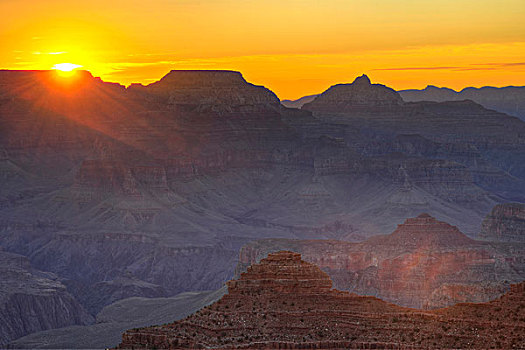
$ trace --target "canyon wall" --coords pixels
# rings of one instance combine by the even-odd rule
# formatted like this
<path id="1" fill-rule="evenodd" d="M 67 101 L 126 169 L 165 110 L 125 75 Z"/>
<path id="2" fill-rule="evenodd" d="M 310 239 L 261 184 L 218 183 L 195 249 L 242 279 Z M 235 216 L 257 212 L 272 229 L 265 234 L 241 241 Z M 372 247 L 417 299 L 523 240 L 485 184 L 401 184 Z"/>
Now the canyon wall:
<path id="1" fill-rule="evenodd" d="M 146 86 L 134 85 L 127 87 L 104 82 L 87 72 L 79 72 L 74 79 L 64 79 L 49 71 L 0 71 L 0 245 L 7 251 L 26 256 L 34 267 L 56 274 L 69 294 L 93 315 L 123 297 L 158 296 L 170 297 L 180 292 L 218 288 L 233 276 L 241 246 L 266 238 L 356 242 L 393 231 L 403 219 L 426 212 L 457 227 L 470 237 L 475 237 L 486 214 L 498 203 L 525 201 L 525 167 L 523 163 L 525 122 L 470 102 L 434 103 L 407 103 L 393 90 L 361 76 L 352 84 L 339 84 L 311 102 L 312 111 L 285 108 L 270 90 L 246 82 L 240 73 L 229 71 L 172 71 L 158 82 Z M 394 283 L 394 263 L 379 287 L 372 282 L 380 272 L 368 258 L 355 258 L 363 268 L 353 278 L 342 269 L 340 278 L 330 272 L 337 286 L 357 286 L 370 295 L 381 289 L 403 302 L 434 306 L 471 298 L 463 284 L 471 285 L 499 265 L 506 277 L 510 265 L 518 268 L 508 281 L 520 279 L 519 246 L 498 246 L 496 253 L 456 246 L 446 248 L 439 256 L 445 266 L 466 266 L 465 275 L 452 282 L 448 271 L 442 271 L 451 285 L 438 283 L 427 286 L 416 276 L 403 277 L 435 295 L 400 294 L 400 286 Z M 499 282 L 491 281 L 481 287 L 480 296 L 501 293 Z M 424 254 L 429 270 L 432 258 Z M 414 274 L 432 274 L 414 268 Z"/>

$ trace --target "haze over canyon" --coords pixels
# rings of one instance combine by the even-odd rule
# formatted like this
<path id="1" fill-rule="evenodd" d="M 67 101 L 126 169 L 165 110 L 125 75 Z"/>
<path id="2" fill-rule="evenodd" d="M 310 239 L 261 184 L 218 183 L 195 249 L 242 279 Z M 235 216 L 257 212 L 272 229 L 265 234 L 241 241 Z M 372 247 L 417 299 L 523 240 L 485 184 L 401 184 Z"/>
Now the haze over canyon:
<path id="1" fill-rule="evenodd" d="M 400 91 L 372 82 L 365 74 L 296 103 L 281 102 L 271 90 L 247 82 L 239 71 L 174 70 L 150 85 L 107 83 L 84 70 L 63 78 L 53 71 L 1 70 L 0 75 L 0 343 L 0 347 L 19 348 L 192 347 L 237 348 L 295 346 L 414 348 L 437 347 L 518 347 L 524 340 L 525 226 L 525 132 L 523 87 L 468 89 L 459 92 L 434 88 Z M 276 336 L 275 328 L 291 329 L 286 336 Z M 479 313 L 493 317 L 475 321 Z M 379 321 L 384 313 L 391 322 Z M 490 338 L 494 327 L 498 338 Z"/>

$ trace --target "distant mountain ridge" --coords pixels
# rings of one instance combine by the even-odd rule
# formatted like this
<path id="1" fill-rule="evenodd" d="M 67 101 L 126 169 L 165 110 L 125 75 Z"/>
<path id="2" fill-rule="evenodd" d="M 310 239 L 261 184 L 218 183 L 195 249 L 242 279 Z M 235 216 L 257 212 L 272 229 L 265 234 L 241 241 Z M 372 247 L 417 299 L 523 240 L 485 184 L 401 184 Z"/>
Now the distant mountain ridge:
<path id="1" fill-rule="evenodd" d="M 319 95 L 317 94 L 313 95 L 304 96 L 296 100 L 281 100 L 281 104 L 289 108 L 296 108 L 300 109 L 304 104 L 311 102 Z"/>
<path id="2" fill-rule="evenodd" d="M 416 89 L 400 90 L 399 92 L 404 101 L 408 102 L 429 101 L 439 102 L 450 101 L 456 101 L 469 99 L 482 105 L 487 108 L 518 117 L 525 121 L 525 86 L 492 87 L 488 86 L 479 88 L 472 87 L 468 87 L 458 91 L 448 88 L 429 85 L 424 89 L 420 90 Z"/>
<path id="3" fill-rule="evenodd" d="M 487 108 L 511 115 L 519 118 L 525 121 L 525 86 L 492 87 L 488 86 L 479 88 L 473 87 L 467 87 L 459 91 L 454 90 L 446 87 L 440 87 L 429 85 L 423 89 L 413 89 L 397 90 L 399 94 L 405 102 L 415 102 L 426 101 L 439 102 L 469 100 L 476 102 Z M 315 94 L 302 97 L 295 100 L 282 100 L 281 103 L 288 108 L 296 108 L 301 109 L 304 105 L 314 101 L 319 94 Z"/>
<path id="4" fill-rule="evenodd" d="M 362 109 L 391 108 L 402 105 L 404 102 L 398 93 L 393 89 L 381 84 L 372 84 L 368 76 L 363 75 L 358 77 L 350 84 L 337 84 L 332 86 L 310 102 L 302 106 L 302 108 L 313 112 L 321 111 L 342 113 L 343 112 L 358 111 Z"/>

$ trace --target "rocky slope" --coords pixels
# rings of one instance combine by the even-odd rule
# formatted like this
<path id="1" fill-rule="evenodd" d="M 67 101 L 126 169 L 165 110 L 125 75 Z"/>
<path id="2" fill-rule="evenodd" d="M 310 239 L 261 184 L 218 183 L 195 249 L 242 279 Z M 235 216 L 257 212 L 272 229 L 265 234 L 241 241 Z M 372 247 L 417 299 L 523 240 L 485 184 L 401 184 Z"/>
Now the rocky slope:
<path id="1" fill-rule="evenodd" d="M 406 102 L 429 101 L 442 102 L 446 101 L 471 100 L 480 104 L 487 108 L 518 117 L 525 120 L 525 87 L 516 87 L 512 86 L 499 88 L 493 87 L 487 87 L 477 88 L 471 87 L 465 88 L 460 91 L 456 91 L 448 88 L 441 88 L 434 86 L 428 86 L 424 89 L 420 90 L 415 89 L 398 91 L 402 97 Z"/>
<path id="2" fill-rule="evenodd" d="M 525 243 L 525 205 L 518 203 L 510 203 L 506 204 L 501 204 L 494 207 L 490 214 L 489 213 L 483 222 L 481 232 L 479 236 L 481 239 L 500 242 L 516 242 Z"/>
<path id="3" fill-rule="evenodd" d="M 361 295 L 374 295 L 384 300 L 404 306 L 422 308 L 432 308 L 448 306 L 460 302 L 484 302 L 495 298 L 507 290 L 509 283 L 517 283 L 525 280 L 525 245 L 491 244 L 468 238 L 455 227 L 435 219 L 425 213 L 417 217 L 408 219 L 391 234 L 373 237 L 361 243 L 353 243 L 334 241 L 264 240 L 248 244 L 241 251 L 237 275 L 248 266 L 258 261 L 270 252 L 288 249 L 300 252 L 306 261 L 316 264 L 331 276 L 337 288 L 354 292 Z"/>
<path id="4" fill-rule="evenodd" d="M 85 309 L 66 291 L 66 287 L 61 283 L 55 275 L 37 270 L 33 268 L 26 257 L 6 252 L 0 248 L 0 274 L 1 278 L 0 289 L 0 348 L 12 340 L 34 332 L 73 325 L 86 325 L 92 323 L 93 319 Z"/>
<path id="5" fill-rule="evenodd" d="M 187 316 L 216 301 L 226 293 L 225 287 L 216 291 L 196 292 L 187 292 L 168 298 L 148 298 L 136 297 L 124 299 L 107 306 L 97 314 L 95 323 L 85 326 L 72 326 L 39 332 L 20 338 L 8 344 L 7 349 L 33 349 L 37 348 L 58 349 L 103 349 L 116 346 L 121 342 L 123 332 L 131 328 L 148 326 L 152 324 L 164 324 Z"/>
<path id="6" fill-rule="evenodd" d="M 317 267 L 302 260 L 299 254 L 288 251 L 280 251 L 269 256 L 250 268 L 236 280 L 228 282 L 228 293 L 215 303 L 182 320 L 169 324 L 129 330 L 123 334 L 119 348 L 286 348 L 290 349 L 309 348 L 400 349 L 411 348 L 481 348 L 494 347 L 515 348 L 520 346 L 525 329 L 523 302 L 525 298 L 525 288 L 523 284 L 513 286 L 510 293 L 488 304 L 462 304 L 452 308 L 429 312 L 404 308 L 386 303 L 373 297 L 364 297 L 332 289 L 330 278 Z"/>

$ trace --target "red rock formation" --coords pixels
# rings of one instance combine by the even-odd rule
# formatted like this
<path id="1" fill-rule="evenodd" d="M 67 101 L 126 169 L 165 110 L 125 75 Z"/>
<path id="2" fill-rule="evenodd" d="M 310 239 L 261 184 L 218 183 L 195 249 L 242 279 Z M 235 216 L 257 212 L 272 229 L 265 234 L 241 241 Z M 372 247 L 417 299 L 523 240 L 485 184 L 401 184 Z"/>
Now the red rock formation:
<path id="1" fill-rule="evenodd" d="M 447 223 L 436 220 L 435 218 L 425 212 L 414 218 L 407 218 L 404 223 L 399 225 L 397 229 L 391 234 L 386 236 L 375 238 L 371 238 L 367 244 L 389 245 L 403 249 L 433 249 L 445 247 L 455 247 L 467 245 L 471 245 L 476 242 L 460 232 L 458 228 Z"/>
<path id="2" fill-rule="evenodd" d="M 332 283 L 327 274 L 323 272 L 316 266 L 301 260 L 301 255 L 297 253 L 284 251 L 272 254 L 262 260 L 260 264 L 253 265 L 248 268 L 247 272 L 242 273 L 240 279 L 227 282 L 229 292 L 242 294 L 257 291 L 284 293 L 313 294 L 326 293 L 332 288 Z"/>
<path id="3" fill-rule="evenodd" d="M 468 238 L 455 227 L 444 222 L 439 221 L 427 214 L 422 214 L 415 218 L 409 218 L 390 235 L 375 236 L 361 243 L 353 243 L 333 241 L 263 240 L 249 244 L 241 250 L 238 271 L 253 263 L 270 252 L 285 249 L 293 250 L 301 253 L 306 261 L 316 264 L 331 276 L 337 288 L 354 292 L 363 295 L 373 295 L 390 302 L 409 307 L 426 308 L 434 308 L 448 306 L 460 302 L 482 302 L 490 300 L 504 293 L 508 288 L 508 282 L 515 283 L 525 279 L 525 245 L 516 245 L 511 249 L 504 245 L 490 244 Z"/>
<path id="4" fill-rule="evenodd" d="M 479 236 L 482 239 L 491 241 L 508 242 L 520 242 L 525 243 L 525 204 L 517 203 L 508 203 L 506 204 L 501 204 L 494 207 L 490 214 L 489 213 L 483 222 L 481 232 Z"/>
<path id="5" fill-rule="evenodd" d="M 310 349 L 314 348 L 391 349 L 452 348 L 479 348 L 496 347 L 514 348 L 519 345 L 525 335 L 525 310 L 522 306 L 525 299 L 525 283 L 513 287 L 508 295 L 488 304 L 462 304 L 453 308 L 427 312 L 399 307 L 372 297 L 363 297 L 332 289 L 330 278 L 317 267 L 301 260 L 299 254 L 288 251 L 282 251 L 271 255 L 252 267 L 237 280 L 228 282 L 228 294 L 215 303 L 182 320 L 169 324 L 129 330 L 124 334 L 119 348 L 162 348 L 166 349 L 189 348 L 234 348 L 243 349 L 263 348 Z M 483 314 L 483 310 L 495 310 L 493 315 Z"/>

